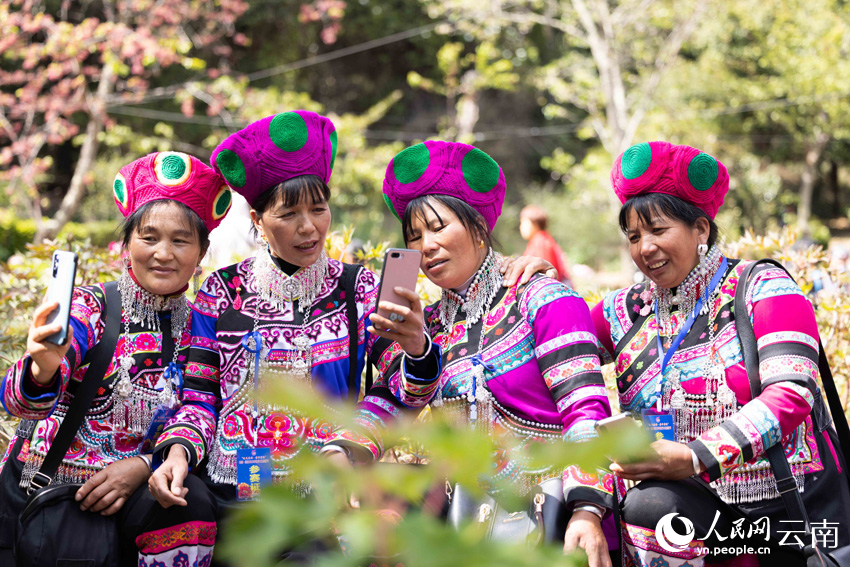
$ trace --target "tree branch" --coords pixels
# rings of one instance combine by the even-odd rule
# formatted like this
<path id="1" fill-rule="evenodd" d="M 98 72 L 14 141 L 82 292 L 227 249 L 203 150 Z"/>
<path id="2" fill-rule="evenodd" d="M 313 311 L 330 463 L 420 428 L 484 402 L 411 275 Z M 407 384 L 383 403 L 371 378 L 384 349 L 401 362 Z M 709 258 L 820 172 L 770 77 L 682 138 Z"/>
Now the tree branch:
<path id="1" fill-rule="evenodd" d="M 689 17 L 680 22 L 668 35 L 656 58 L 653 71 L 639 91 L 636 107 L 627 125 L 625 140 L 631 141 L 635 134 L 640 123 L 649 109 L 655 93 L 663 77 L 675 62 L 683 44 L 694 31 L 702 16 L 711 4 L 711 2 L 697 2 L 696 7 Z"/>
<path id="2" fill-rule="evenodd" d="M 37 244 L 46 238 L 54 238 L 59 231 L 75 214 L 85 194 L 85 179 L 96 157 L 99 144 L 98 135 L 102 129 L 107 115 L 105 111 L 105 101 L 113 86 L 113 70 L 110 64 L 106 63 L 103 67 L 96 92 L 90 104 L 90 119 L 87 125 L 85 137 L 81 149 L 79 158 L 67 192 L 64 196 L 59 208 L 54 217 L 37 230 L 34 240 Z"/>

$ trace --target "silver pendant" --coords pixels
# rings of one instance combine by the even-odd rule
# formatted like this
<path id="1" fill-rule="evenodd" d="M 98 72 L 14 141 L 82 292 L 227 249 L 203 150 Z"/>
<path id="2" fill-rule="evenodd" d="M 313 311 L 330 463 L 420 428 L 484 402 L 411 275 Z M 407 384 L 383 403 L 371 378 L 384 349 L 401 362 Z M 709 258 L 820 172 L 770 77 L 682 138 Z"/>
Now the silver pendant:
<path id="1" fill-rule="evenodd" d="M 734 393 L 728 385 L 724 383 L 721 386 L 718 391 L 717 398 L 719 403 L 725 406 L 730 406 L 735 403 L 736 399 Z"/>
<path id="2" fill-rule="evenodd" d="M 293 362 L 292 366 L 293 370 L 297 373 L 305 374 L 308 372 L 309 368 L 307 361 L 303 358 L 298 358 Z"/>
<path id="3" fill-rule="evenodd" d="M 298 349 L 303 351 L 307 349 L 310 345 L 310 340 L 305 334 L 301 334 L 293 339 L 293 345 Z"/>
<path id="4" fill-rule="evenodd" d="M 126 398 L 130 397 L 133 391 L 133 387 L 129 380 L 122 379 L 119 383 L 115 389 L 116 393 L 120 396 Z"/>
<path id="5" fill-rule="evenodd" d="M 675 388 L 670 398 L 670 408 L 676 410 L 680 410 L 684 409 L 686 405 L 686 401 L 685 396 L 681 388 Z"/>

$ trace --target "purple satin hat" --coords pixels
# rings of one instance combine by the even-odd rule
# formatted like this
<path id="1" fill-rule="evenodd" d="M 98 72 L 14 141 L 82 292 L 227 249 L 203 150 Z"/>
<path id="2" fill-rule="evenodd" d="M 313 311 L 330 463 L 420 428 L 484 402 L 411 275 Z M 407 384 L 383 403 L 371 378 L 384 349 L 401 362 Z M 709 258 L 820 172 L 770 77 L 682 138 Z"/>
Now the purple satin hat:
<path id="1" fill-rule="evenodd" d="M 498 163 L 483 151 L 468 144 L 439 141 L 427 141 L 407 148 L 396 155 L 387 167 L 383 183 L 384 200 L 397 218 L 401 219 L 408 204 L 414 199 L 425 195 L 440 194 L 455 197 L 467 203 L 483 216 L 490 231 L 494 228 L 500 214 L 506 191 L 505 177 Z"/>
<path id="2" fill-rule="evenodd" d="M 267 117 L 253 123 L 226 138 L 213 152 L 210 164 L 227 182 L 232 189 L 243 196 L 253 206 L 254 201 L 267 190 L 291 178 L 309 174 L 318 175 L 326 184 L 330 180 L 337 149 L 337 134 L 333 123 L 327 118 L 311 111 L 296 110 Z"/>
<path id="3" fill-rule="evenodd" d="M 199 215 L 208 229 L 212 230 L 218 226 L 230 209 L 232 202 L 232 195 L 224 179 L 208 166 L 195 157 L 179 152 L 157 152 L 140 158 L 121 168 L 113 183 L 113 197 L 125 219 L 144 204 L 155 200 L 166 199 L 177 201 L 187 206 Z"/>

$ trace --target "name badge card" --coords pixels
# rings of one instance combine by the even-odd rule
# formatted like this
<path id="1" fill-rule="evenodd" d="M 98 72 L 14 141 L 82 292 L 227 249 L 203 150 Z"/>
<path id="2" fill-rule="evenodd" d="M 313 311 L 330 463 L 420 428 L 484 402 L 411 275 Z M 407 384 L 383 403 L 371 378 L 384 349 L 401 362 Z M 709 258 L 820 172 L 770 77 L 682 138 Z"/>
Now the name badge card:
<path id="1" fill-rule="evenodd" d="M 237 497 L 239 501 L 257 500 L 260 496 L 261 486 L 271 483 L 271 448 L 243 448 L 237 449 L 236 461 L 237 475 Z"/>
<path id="2" fill-rule="evenodd" d="M 144 437 L 140 453 L 144 454 L 148 454 L 152 453 L 157 440 L 169 420 L 173 417 L 177 410 L 177 407 L 170 407 L 161 405 L 156 408 L 154 412 L 150 423 Z"/>
<path id="3" fill-rule="evenodd" d="M 675 425 L 675 419 L 673 414 L 664 411 L 660 412 L 654 409 L 643 409 L 641 413 L 644 428 L 649 432 L 654 440 L 659 440 L 664 439 L 676 442 Z"/>

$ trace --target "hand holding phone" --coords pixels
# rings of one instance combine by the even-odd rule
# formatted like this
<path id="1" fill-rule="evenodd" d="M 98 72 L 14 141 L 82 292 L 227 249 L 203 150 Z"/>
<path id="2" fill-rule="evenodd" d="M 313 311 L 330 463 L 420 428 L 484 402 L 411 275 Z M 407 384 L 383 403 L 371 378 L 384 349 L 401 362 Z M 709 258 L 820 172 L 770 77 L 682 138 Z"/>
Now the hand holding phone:
<path id="1" fill-rule="evenodd" d="M 372 325 L 367 331 L 381 337 L 397 342 L 408 355 L 420 356 L 427 347 L 428 341 L 424 332 L 424 317 L 421 303 L 415 289 L 422 254 L 417 250 L 399 249 L 390 249 L 386 253 L 378 295 L 377 311 L 370 316 Z M 397 287 L 403 294 L 396 293 Z"/>

